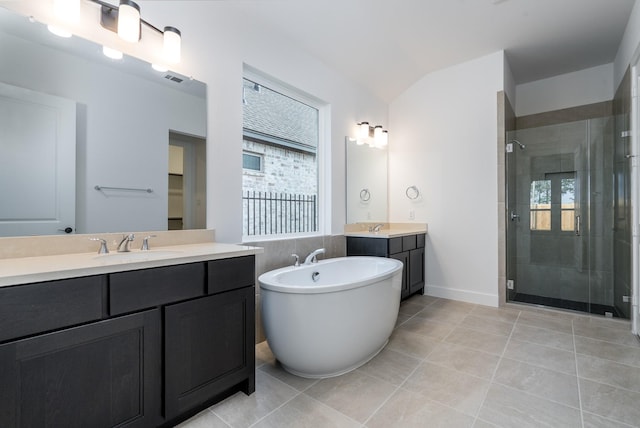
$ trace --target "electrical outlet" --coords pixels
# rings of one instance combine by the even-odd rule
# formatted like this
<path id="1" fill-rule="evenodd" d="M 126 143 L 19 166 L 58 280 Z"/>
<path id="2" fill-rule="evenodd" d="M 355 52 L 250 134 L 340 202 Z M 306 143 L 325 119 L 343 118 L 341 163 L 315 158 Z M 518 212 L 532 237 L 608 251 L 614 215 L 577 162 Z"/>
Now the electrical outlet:
<path id="1" fill-rule="evenodd" d="M 514 289 L 514 280 L 507 280 L 507 289 L 512 290 Z"/>
<path id="2" fill-rule="evenodd" d="M 409 218 L 410 220 L 414 220 L 415 218 L 415 212 L 412 210 L 410 210 L 409 213 Z"/>

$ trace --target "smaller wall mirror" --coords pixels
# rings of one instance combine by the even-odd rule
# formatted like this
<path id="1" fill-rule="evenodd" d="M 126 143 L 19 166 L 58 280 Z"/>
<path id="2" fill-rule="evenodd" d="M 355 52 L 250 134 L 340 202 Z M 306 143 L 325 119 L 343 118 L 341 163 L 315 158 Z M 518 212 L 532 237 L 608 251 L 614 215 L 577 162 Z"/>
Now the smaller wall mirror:
<path id="1" fill-rule="evenodd" d="M 384 148 L 375 148 L 365 144 L 361 145 L 347 137 L 346 142 L 346 216 L 347 224 L 362 222 L 388 222 L 388 181 L 387 177 L 388 163 L 388 150 Z"/>

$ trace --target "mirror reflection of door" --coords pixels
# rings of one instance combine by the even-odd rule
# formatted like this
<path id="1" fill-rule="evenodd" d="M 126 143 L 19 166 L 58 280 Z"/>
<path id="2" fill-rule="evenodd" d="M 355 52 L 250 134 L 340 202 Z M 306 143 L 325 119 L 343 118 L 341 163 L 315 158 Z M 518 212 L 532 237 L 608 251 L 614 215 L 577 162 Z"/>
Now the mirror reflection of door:
<path id="1" fill-rule="evenodd" d="M 6 84 L 0 82 L 0 194 L 2 198 L 0 205 L 0 236 L 60 234 L 75 232 L 76 152 L 76 103 L 71 100 Z"/>
<path id="2" fill-rule="evenodd" d="M 206 140 L 174 132 L 170 132 L 169 146 L 168 207 L 168 230 L 199 229 L 206 229 L 206 206 L 205 202 L 206 190 Z"/>

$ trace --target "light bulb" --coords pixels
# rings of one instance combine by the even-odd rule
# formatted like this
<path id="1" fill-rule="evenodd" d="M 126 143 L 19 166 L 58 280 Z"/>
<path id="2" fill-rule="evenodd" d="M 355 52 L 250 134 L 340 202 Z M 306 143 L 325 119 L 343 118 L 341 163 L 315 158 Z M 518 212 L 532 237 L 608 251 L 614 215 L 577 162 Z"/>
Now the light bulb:
<path id="1" fill-rule="evenodd" d="M 135 2 L 128 0 L 120 0 L 120 5 L 118 9 L 118 20 L 117 33 L 123 40 L 134 43 L 139 41 L 140 37 L 140 8 Z"/>

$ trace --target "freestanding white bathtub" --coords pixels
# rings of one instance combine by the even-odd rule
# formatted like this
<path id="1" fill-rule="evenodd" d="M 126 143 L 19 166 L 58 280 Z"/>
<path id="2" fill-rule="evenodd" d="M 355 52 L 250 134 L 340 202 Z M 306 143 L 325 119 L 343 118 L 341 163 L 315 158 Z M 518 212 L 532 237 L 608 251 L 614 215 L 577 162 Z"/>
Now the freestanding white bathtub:
<path id="1" fill-rule="evenodd" d="M 363 365 L 384 348 L 397 320 L 401 293 L 402 261 L 377 257 L 343 257 L 323 260 L 313 264 L 279 269 L 262 274 L 259 278 L 261 293 L 263 327 L 272 352 L 286 370 L 296 375 L 311 378 L 321 378 L 341 375 Z"/>

